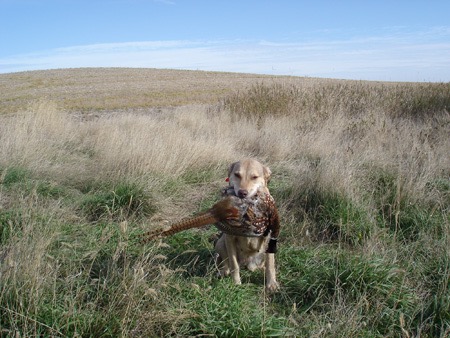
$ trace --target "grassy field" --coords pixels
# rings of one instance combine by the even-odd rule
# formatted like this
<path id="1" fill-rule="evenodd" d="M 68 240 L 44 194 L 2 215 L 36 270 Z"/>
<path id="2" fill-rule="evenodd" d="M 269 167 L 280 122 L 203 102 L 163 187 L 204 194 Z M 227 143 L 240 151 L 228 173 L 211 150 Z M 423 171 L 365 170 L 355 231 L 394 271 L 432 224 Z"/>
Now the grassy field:
<path id="1" fill-rule="evenodd" d="M 127 337 L 202 336 L 233 337 L 447 337 L 450 333 L 450 231 L 449 216 L 450 194 L 450 84 L 362 82 L 204 72 L 140 69 L 78 69 L 0 74 L 0 336 Z M 217 232 L 213 227 L 188 231 L 143 246 L 135 241 L 136 235 L 203 210 L 217 201 L 230 163 L 244 157 L 256 157 L 274 171 L 270 187 L 280 210 L 282 225 L 277 262 L 281 291 L 269 295 L 264 290 L 262 272 L 243 272 L 243 285 L 235 287 L 229 278 L 218 280 L 211 237 Z"/>

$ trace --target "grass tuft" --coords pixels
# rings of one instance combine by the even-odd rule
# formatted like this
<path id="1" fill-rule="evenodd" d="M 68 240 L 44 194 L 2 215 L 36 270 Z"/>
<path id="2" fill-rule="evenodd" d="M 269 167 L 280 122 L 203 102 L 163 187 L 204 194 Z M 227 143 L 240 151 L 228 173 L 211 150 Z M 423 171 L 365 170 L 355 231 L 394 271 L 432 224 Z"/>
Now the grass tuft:
<path id="1" fill-rule="evenodd" d="M 1 174 L 1 181 L 0 181 L 4 186 L 9 187 L 12 185 L 20 183 L 24 183 L 29 179 L 30 175 L 29 171 L 23 168 L 19 167 L 12 167 L 5 169 Z"/>
<path id="2" fill-rule="evenodd" d="M 323 192 L 319 191 L 308 191 L 302 207 L 308 218 L 312 220 L 315 225 L 312 229 L 313 235 L 317 240 L 346 242 L 353 245 L 360 244 L 369 237 L 372 226 L 366 210 L 354 203 L 344 196 L 340 196 L 339 194 L 327 191 Z"/>
<path id="3" fill-rule="evenodd" d="M 148 217 L 156 211 L 156 207 L 152 203 L 152 198 L 146 193 L 142 187 L 135 183 L 122 182 L 116 184 L 109 189 L 107 184 L 100 190 L 89 192 L 83 199 L 80 207 L 87 216 L 90 221 L 98 221 L 105 217 L 115 220 L 124 220 L 129 218 L 144 217 Z"/>

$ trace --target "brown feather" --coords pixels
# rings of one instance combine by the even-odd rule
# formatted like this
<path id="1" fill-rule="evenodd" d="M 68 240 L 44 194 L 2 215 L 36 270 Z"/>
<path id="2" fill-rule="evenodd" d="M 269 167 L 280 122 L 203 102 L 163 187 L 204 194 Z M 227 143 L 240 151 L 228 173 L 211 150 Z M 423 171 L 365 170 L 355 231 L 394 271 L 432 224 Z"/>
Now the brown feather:
<path id="1" fill-rule="evenodd" d="M 209 210 L 197 216 L 172 224 L 168 230 L 155 230 L 144 233 L 141 237 L 141 243 L 146 243 L 157 237 L 166 237 L 182 231 L 194 228 L 198 228 L 206 225 L 238 218 L 239 217 L 238 210 L 234 207 L 230 198 L 225 198 L 217 203 Z"/>

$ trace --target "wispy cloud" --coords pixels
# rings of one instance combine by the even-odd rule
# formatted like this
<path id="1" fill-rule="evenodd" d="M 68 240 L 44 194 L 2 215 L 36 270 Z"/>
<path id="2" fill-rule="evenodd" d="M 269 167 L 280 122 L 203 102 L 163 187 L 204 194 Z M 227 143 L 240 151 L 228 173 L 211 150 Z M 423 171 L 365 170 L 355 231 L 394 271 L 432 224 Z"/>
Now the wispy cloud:
<path id="1" fill-rule="evenodd" d="M 436 27 L 431 30 L 413 34 L 408 33 L 401 29 L 390 34 L 360 38 L 306 42 L 291 42 L 236 40 L 192 41 L 188 40 L 154 41 L 102 44 L 61 48 L 34 54 L 18 55 L 7 58 L 0 59 L 0 72 L 12 72 L 24 70 L 75 67 L 140 67 L 190 69 L 320 77 L 376 80 L 387 81 L 450 81 L 450 29 L 446 27 Z"/>
<path id="2" fill-rule="evenodd" d="M 153 0 L 153 2 L 166 4 L 167 5 L 175 5 L 175 2 L 174 1 L 166 0 Z"/>

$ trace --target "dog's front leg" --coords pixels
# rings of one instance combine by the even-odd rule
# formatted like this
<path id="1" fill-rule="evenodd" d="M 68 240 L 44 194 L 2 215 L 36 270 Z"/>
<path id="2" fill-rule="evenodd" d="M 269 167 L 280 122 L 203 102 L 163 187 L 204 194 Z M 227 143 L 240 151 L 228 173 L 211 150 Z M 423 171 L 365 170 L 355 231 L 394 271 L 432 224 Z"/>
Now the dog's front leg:
<path id="1" fill-rule="evenodd" d="M 273 253 L 266 253 L 265 265 L 266 283 L 266 289 L 270 291 L 275 291 L 279 289 L 279 285 L 277 281 L 276 280 L 275 259 L 275 254 Z"/>
<path id="2" fill-rule="evenodd" d="M 228 266 L 230 270 L 232 278 L 235 283 L 236 284 L 240 285 L 241 283 L 240 273 L 240 269 L 238 260 L 236 244 L 236 240 L 235 236 L 226 235 L 226 246 L 228 258 Z"/>

